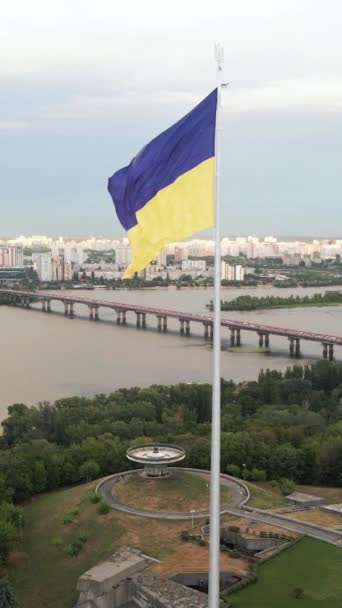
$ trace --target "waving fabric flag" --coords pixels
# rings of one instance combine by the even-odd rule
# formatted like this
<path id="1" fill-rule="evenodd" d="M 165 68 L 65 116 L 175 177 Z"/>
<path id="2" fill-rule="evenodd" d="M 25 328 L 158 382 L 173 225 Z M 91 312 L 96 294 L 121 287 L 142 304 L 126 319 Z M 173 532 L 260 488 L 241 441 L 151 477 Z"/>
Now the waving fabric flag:
<path id="1" fill-rule="evenodd" d="M 160 252 L 166 244 L 189 237 L 193 233 L 212 226 L 214 222 L 214 160 L 217 93 L 216 89 L 188 114 L 145 146 L 133 159 L 129 165 L 113 174 L 108 183 L 108 189 L 112 197 L 118 217 L 123 227 L 127 230 L 132 252 L 132 261 L 124 275 L 124 279 L 146 267 Z"/>

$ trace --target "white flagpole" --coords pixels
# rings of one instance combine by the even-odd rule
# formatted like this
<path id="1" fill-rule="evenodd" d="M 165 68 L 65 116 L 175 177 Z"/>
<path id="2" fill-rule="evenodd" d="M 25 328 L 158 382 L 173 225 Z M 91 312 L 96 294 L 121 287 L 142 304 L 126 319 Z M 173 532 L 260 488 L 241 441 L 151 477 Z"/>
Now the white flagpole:
<path id="1" fill-rule="evenodd" d="M 208 608 L 219 608 L 220 568 L 220 460 L 221 394 L 221 300 L 220 292 L 221 282 L 220 220 L 220 196 L 221 114 L 221 95 L 223 59 L 223 47 L 219 44 L 215 44 L 215 57 L 217 65 L 217 103 L 215 137 L 215 219 L 215 256 L 214 279 L 214 295 L 213 348 L 213 372 L 212 405 L 211 452 L 210 514 L 209 578 L 209 589 Z"/>

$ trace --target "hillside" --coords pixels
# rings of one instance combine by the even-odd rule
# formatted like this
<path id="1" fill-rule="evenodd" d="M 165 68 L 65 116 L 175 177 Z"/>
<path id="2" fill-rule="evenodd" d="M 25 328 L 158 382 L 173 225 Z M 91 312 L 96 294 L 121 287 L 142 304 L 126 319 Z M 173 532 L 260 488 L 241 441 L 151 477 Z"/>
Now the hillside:
<path id="1" fill-rule="evenodd" d="M 189 526 L 186 522 L 163 521 L 137 517 L 114 511 L 100 516 L 97 511 L 99 505 L 91 502 L 96 482 L 92 482 L 72 488 L 61 490 L 35 497 L 24 509 L 26 523 L 23 532 L 23 541 L 19 543 L 11 555 L 8 571 L 15 588 L 20 608 L 73 608 L 78 596 L 75 588 L 77 580 L 80 575 L 99 561 L 107 557 L 121 546 L 128 545 L 141 549 L 145 553 L 162 561 L 155 572 L 163 574 L 185 568 L 186 564 L 193 563 L 201 570 L 207 568 L 208 552 L 207 548 L 180 541 L 180 531 Z M 221 554 L 222 568 L 243 573 L 247 570 L 244 560 L 232 559 L 227 554 Z M 72 557 L 67 554 L 67 547 L 81 535 L 88 538 L 78 556 Z M 72 523 L 62 524 L 65 516 L 75 510 L 79 510 Z"/>

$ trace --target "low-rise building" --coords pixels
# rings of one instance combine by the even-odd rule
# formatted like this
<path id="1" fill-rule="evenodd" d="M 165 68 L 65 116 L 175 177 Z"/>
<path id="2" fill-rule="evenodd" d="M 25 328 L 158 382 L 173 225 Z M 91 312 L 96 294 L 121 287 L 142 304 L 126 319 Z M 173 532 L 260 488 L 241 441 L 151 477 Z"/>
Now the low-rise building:
<path id="1" fill-rule="evenodd" d="M 325 502 L 324 498 L 299 492 L 295 492 L 285 497 L 287 502 L 287 503 L 292 505 L 301 507 L 306 508 L 319 506 Z"/>
<path id="2" fill-rule="evenodd" d="M 75 608 L 190 608 L 207 608 L 208 602 L 206 595 L 166 578 L 143 573 L 157 560 L 152 559 L 135 549 L 124 547 L 108 559 L 92 568 L 80 577 L 77 584 L 77 589 L 80 593 L 78 602 Z"/>
<path id="3" fill-rule="evenodd" d="M 0 268 L 0 286 L 5 287 L 12 287 L 18 284 L 26 278 L 25 271 L 20 268 Z"/>
<path id="4" fill-rule="evenodd" d="M 203 271 L 206 269 L 206 264 L 205 260 L 191 260 L 187 259 L 189 260 L 182 260 L 181 267 L 182 271 L 192 270 L 196 270 Z"/>

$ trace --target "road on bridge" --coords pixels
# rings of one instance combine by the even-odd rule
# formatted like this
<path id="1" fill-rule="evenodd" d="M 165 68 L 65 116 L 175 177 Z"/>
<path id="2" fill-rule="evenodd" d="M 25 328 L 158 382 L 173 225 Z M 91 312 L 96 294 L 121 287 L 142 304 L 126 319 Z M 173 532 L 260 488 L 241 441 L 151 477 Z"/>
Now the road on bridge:
<path id="1" fill-rule="evenodd" d="M 68 296 L 56 294 L 49 294 L 45 292 L 7 289 L 1 288 L 0 294 L 7 295 L 13 298 L 21 298 L 36 301 L 50 302 L 54 300 L 63 302 L 67 306 L 78 304 L 83 304 L 89 307 L 104 308 L 110 308 L 117 311 L 128 312 L 132 312 L 138 315 L 153 315 L 159 318 L 175 318 L 181 321 L 202 323 L 204 325 L 213 326 L 213 317 L 209 315 L 194 314 L 189 312 L 171 310 L 139 305 L 88 298 L 84 298 L 76 296 Z M 342 346 L 342 337 L 340 336 L 280 327 L 228 319 L 221 319 L 221 325 L 232 330 L 242 330 L 255 332 L 261 336 L 275 335 L 288 337 L 291 340 L 295 340 L 299 341 L 300 339 L 322 343 L 328 345 L 338 345 Z"/>

